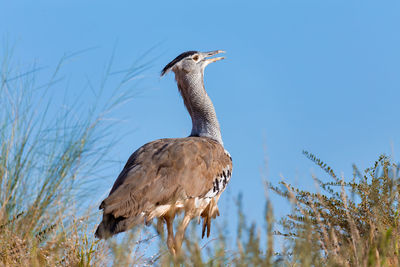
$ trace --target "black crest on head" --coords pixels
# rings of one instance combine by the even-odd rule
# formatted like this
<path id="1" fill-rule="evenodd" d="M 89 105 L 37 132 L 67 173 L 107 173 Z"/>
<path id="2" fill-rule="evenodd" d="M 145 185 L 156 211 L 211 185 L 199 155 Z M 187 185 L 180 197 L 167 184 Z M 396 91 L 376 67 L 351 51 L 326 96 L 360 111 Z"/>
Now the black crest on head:
<path id="1" fill-rule="evenodd" d="M 171 68 L 177 63 L 183 59 L 184 58 L 188 56 L 190 56 L 194 54 L 198 53 L 198 51 L 189 51 L 182 53 L 169 63 L 165 66 L 161 72 L 161 76 L 162 76 Z"/>

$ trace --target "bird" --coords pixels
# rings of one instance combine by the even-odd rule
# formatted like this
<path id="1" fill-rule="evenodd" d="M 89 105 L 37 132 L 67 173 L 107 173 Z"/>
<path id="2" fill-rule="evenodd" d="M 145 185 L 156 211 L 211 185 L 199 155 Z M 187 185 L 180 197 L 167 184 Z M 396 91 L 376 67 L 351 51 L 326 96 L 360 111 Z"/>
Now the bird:
<path id="1" fill-rule="evenodd" d="M 212 57 L 225 52 L 221 50 L 208 52 L 190 51 L 182 53 L 165 66 L 161 72 L 161 77 L 171 71 L 174 72 L 178 89 L 183 99 L 184 104 L 192 120 L 192 129 L 189 137 L 160 139 L 148 143 L 136 150 L 129 158 L 116 180 L 107 198 L 102 201 L 99 207 L 103 212 L 102 220 L 96 231 L 95 236 L 101 239 L 106 239 L 118 233 L 126 231 L 140 224 L 150 224 L 154 218 L 158 220 L 158 226 L 167 226 L 167 247 L 173 256 L 179 255 L 187 226 L 191 220 L 197 218 L 199 224 L 202 218 L 202 238 L 210 236 L 211 220 L 219 216 L 218 201 L 222 193 L 225 189 L 232 175 L 232 157 L 225 148 L 222 140 L 220 127 L 213 104 L 204 87 L 204 69 L 211 63 L 224 59 L 224 57 Z M 177 232 L 174 236 L 174 220 L 180 212 L 184 214 L 180 223 L 175 227 Z"/>

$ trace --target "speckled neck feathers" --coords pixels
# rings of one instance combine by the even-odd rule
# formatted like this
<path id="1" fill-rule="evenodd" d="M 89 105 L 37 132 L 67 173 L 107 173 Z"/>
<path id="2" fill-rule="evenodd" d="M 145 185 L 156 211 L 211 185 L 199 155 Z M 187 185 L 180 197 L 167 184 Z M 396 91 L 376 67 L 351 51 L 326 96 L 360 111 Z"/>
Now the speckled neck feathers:
<path id="1" fill-rule="evenodd" d="M 195 73 L 186 73 L 176 72 L 175 77 L 179 90 L 183 98 L 186 107 L 192 119 L 192 131 L 190 136 L 202 136 L 211 138 L 217 141 L 223 146 L 219 123 L 211 100 L 205 90 L 203 78 L 203 72 Z"/>

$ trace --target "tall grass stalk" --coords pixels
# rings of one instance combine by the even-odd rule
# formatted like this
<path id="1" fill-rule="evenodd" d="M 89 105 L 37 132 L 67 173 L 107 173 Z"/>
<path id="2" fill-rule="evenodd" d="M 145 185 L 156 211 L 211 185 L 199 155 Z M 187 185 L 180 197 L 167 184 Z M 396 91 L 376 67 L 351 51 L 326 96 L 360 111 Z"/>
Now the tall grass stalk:
<path id="1" fill-rule="evenodd" d="M 50 92 L 62 90 L 65 85 L 62 75 L 62 68 L 72 58 L 83 53 L 66 54 L 59 62 L 45 84 L 39 84 L 38 77 L 43 70 L 34 64 L 25 71 L 14 65 L 11 48 L 7 47 L 0 58 L 0 188 L 0 264 L 7 265 L 39 266 L 76 265 L 83 266 L 104 263 L 107 252 L 104 244 L 93 240 L 92 229 L 87 229 L 90 216 L 84 216 L 85 211 L 74 203 L 85 201 L 80 196 L 85 195 L 87 199 L 91 193 L 99 193 L 92 188 L 92 192 L 86 190 L 95 183 L 96 174 L 107 162 L 105 156 L 115 140 L 110 136 L 111 128 L 115 122 L 108 121 L 111 112 L 119 105 L 132 98 L 131 80 L 142 72 L 147 66 L 133 66 L 119 74 L 121 79 L 110 89 L 109 78 L 112 73 L 112 58 L 106 67 L 104 77 L 96 87 L 89 82 L 86 88 L 92 90 L 93 94 L 90 98 L 74 99 L 72 103 L 53 104 L 60 101 Z"/>

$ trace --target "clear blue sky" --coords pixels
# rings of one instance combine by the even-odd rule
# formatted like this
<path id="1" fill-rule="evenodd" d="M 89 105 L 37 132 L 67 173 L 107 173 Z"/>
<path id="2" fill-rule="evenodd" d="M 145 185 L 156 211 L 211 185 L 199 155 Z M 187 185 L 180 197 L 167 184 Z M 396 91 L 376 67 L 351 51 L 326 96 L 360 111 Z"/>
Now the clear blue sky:
<path id="1" fill-rule="evenodd" d="M 178 92 L 172 75 L 159 79 L 159 72 L 166 63 L 185 50 L 227 50 L 227 59 L 211 65 L 206 69 L 206 88 L 214 103 L 221 126 L 225 145 L 234 159 L 233 177 L 229 185 L 231 196 L 243 191 L 245 208 L 251 219 L 262 220 L 264 207 L 264 195 L 261 177 L 263 171 L 269 180 L 276 184 L 284 176 L 287 181 L 310 188 L 313 184 L 310 173 L 319 171 L 301 153 L 304 148 L 318 155 L 338 172 L 351 176 L 351 164 L 356 163 L 362 168 L 370 166 L 381 153 L 392 155 L 400 152 L 399 102 L 400 98 L 400 1 L 302 0 L 286 1 L 112 1 L 53 1 L 0 1 L 0 37 L 17 43 L 14 55 L 22 65 L 36 60 L 38 65 L 54 67 L 64 53 L 94 47 L 99 48 L 80 55 L 74 64 L 65 66 L 64 72 L 70 75 L 72 85 L 83 83 L 86 75 L 94 79 L 99 76 L 116 43 L 115 66 L 120 67 L 127 66 L 151 47 L 156 46 L 146 58 L 154 59 L 136 90 L 140 95 L 114 115 L 126 119 L 115 131 L 127 133 L 111 153 L 122 163 L 115 163 L 114 176 L 108 177 L 108 182 L 96 189 L 99 195 L 104 194 L 112 184 L 124 162 L 133 151 L 148 141 L 165 137 L 183 137 L 190 133 L 191 123 Z M 274 197 L 274 206 L 278 217 L 289 211 L 281 199 Z M 70 92 L 78 94 L 83 86 L 70 86 Z M 221 197 L 222 207 L 231 197 Z M 268 168 L 263 164 L 266 157 L 268 162 Z"/>

